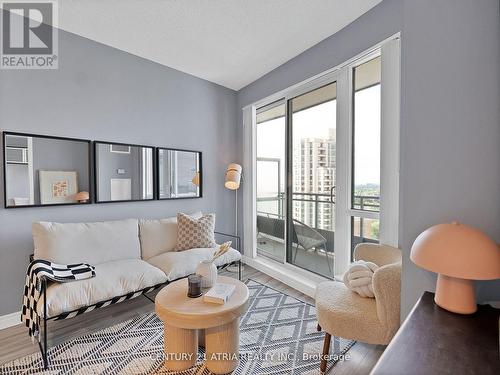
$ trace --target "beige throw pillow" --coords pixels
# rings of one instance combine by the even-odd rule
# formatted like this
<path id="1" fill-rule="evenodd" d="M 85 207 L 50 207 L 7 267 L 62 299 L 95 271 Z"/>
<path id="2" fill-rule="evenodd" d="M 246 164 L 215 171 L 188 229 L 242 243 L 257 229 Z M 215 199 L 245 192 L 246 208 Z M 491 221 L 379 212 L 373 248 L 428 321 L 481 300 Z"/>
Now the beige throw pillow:
<path id="1" fill-rule="evenodd" d="M 215 232 L 215 214 L 204 215 L 200 218 L 197 219 L 182 213 L 177 213 L 177 220 L 178 224 L 177 233 L 177 241 L 176 250 L 180 251 L 195 248 L 210 248 L 216 246 L 214 230 Z"/>

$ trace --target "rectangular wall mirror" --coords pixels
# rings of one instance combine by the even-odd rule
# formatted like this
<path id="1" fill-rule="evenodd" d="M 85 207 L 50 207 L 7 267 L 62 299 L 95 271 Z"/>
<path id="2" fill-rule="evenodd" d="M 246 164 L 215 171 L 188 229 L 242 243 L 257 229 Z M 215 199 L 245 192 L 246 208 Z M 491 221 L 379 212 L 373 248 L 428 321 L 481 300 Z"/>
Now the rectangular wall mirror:
<path id="1" fill-rule="evenodd" d="M 20 133 L 4 132 L 3 137 L 4 163 L 4 203 L 6 208 L 28 207 L 71 204 L 85 204 L 91 202 L 90 191 L 90 141 L 77 139 Z"/>
<path id="2" fill-rule="evenodd" d="M 202 173 L 201 152 L 161 148 L 157 148 L 158 172 L 158 191 L 159 199 L 171 199 L 194 198 L 198 198 L 202 196 Z"/>
<path id="3" fill-rule="evenodd" d="M 154 199 L 154 148 L 149 146 L 102 142 L 94 141 L 95 169 L 95 181 L 96 203 L 150 200 Z"/>

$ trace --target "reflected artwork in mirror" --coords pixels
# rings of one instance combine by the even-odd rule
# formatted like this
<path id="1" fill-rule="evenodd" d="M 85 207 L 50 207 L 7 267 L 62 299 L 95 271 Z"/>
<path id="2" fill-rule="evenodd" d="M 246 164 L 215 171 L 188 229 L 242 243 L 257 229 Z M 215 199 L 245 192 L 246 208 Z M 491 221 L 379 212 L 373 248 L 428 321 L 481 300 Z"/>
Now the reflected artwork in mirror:
<path id="1" fill-rule="evenodd" d="M 21 133 L 3 132 L 4 165 L 4 204 L 6 208 L 31 207 L 72 204 L 84 204 L 91 203 L 90 190 L 90 141 L 86 140 Z"/>
<path id="2" fill-rule="evenodd" d="M 198 198 L 202 196 L 202 183 L 201 152 L 161 148 L 157 148 L 158 172 L 158 191 L 159 199 L 175 199 Z"/>
<path id="3" fill-rule="evenodd" d="M 127 144 L 103 142 L 95 141 L 94 146 L 95 168 L 95 179 L 96 203 L 151 200 L 154 199 L 154 147 Z"/>

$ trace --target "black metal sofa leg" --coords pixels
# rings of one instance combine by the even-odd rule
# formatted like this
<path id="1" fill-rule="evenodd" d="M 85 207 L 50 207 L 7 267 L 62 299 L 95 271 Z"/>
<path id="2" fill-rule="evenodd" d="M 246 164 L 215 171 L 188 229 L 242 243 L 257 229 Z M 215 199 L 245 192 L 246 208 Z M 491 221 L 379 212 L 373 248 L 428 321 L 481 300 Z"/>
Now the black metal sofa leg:
<path id="1" fill-rule="evenodd" d="M 43 351 L 41 346 L 40 349 L 42 350 L 42 354 L 43 360 L 44 370 L 47 370 L 48 368 L 48 356 L 47 337 L 47 321 L 44 316 L 43 340 L 44 342 L 43 347 Z"/>
<path id="2" fill-rule="evenodd" d="M 241 260 L 239 260 L 238 263 L 238 278 L 241 282 L 242 278 L 242 271 Z"/>
<path id="3" fill-rule="evenodd" d="M 47 340 L 48 342 L 47 327 L 47 312 L 46 295 L 47 283 L 46 279 L 43 279 L 42 282 L 43 293 L 44 305 L 43 328 L 43 348 L 41 343 L 39 340 L 39 345 L 43 361 L 44 370 L 48 370 L 48 347 Z"/>

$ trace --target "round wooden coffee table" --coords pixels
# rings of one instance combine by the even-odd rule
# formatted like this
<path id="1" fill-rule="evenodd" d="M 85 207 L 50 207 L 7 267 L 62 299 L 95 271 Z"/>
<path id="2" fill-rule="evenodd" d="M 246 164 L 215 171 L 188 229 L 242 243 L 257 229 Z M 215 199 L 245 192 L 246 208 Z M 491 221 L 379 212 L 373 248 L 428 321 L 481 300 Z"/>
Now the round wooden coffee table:
<path id="1" fill-rule="evenodd" d="M 219 276 L 216 282 L 232 284 L 236 286 L 235 291 L 226 303 L 222 305 L 211 304 L 203 302 L 203 297 L 195 298 L 187 298 L 187 278 L 179 280 L 164 287 L 157 295 L 155 299 L 155 309 L 158 316 L 164 323 L 164 339 L 165 365 L 169 370 L 180 371 L 185 370 L 195 365 L 198 351 L 198 344 L 204 342 L 206 355 L 206 367 L 214 374 L 226 374 L 231 372 L 238 366 L 239 344 L 239 318 L 247 309 L 249 294 L 247 286 L 240 281 L 229 277 Z"/>

